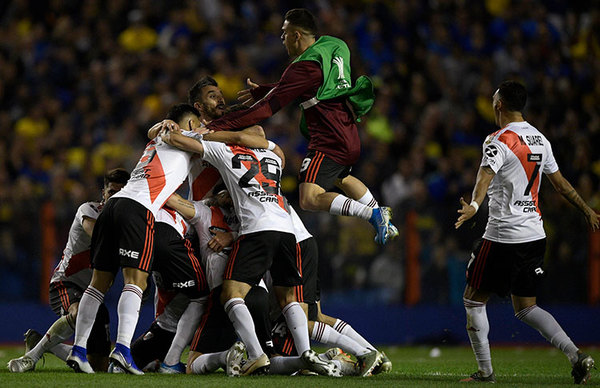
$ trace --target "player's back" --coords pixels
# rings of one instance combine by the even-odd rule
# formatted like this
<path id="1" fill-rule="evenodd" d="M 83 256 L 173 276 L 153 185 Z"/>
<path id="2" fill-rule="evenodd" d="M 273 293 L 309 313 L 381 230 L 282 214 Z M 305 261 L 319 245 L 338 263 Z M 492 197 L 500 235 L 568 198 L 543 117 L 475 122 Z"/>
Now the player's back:
<path id="1" fill-rule="evenodd" d="M 551 145 L 544 135 L 527 122 L 512 122 L 488 137 L 484 144 L 482 166 L 490 166 L 496 173 L 488 189 L 489 205 L 489 217 L 484 238 L 494 241 L 513 243 L 527 242 L 541 239 L 545 237 L 539 204 L 539 192 L 542 172 L 548 174 L 556 172 L 558 168 L 552 152 Z"/>
<path id="2" fill-rule="evenodd" d="M 280 185 L 282 160 L 273 152 L 265 149 L 251 149 L 239 146 L 207 141 L 202 141 L 204 148 L 204 154 L 203 158 L 219 170 L 231 196 L 240 222 L 240 235 L 262 231 L 279 231 L 293 234 L 294 230 L 290 216 L 286 199 L 281 195 Z"/>
<path id="3" fill-rule="evenodd" d="M 132 172 L 131 177 L 122 190 L 111 198 L 129 198 L 138 202 L 147 208 L 156 216 L 158 211 L 172 194 L 176 191 L 186 178 L 190 169 L 192 153 L 182 151 L 163 142 L 161 138 L 157 137 L 148 143 L 141 158 Z M 194 132 L 184 131 L 185 136 L 194 136 Z"/>

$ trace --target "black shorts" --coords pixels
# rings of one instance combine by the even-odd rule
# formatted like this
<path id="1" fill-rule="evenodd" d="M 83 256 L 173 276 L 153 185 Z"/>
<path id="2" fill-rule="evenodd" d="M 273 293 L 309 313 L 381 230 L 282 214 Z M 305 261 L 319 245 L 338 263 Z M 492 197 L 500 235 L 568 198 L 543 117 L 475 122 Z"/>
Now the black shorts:
<path id="1" fill-rule="evenodd" d="M 173 290 L 182 292 L 191 299 L 195 299 L 209 294 L 208 286 L 206 281 L 205 272 L 201 265 L 200 261 L 195 255 L 193 250 L 191 241 L 182 237 L 173 227 L 165 223 L 157 222 L 155 225 L 154 256 L 153 271 L 159 274 L 156 279 L 162 284 L 157 284 L 158 287 L 167 290 Z"/>
<path id="2" fill-rule="evenodd" d="M 116 273 L 120 267 L 131 267 L 147 272 L 151 271 L 154 254 L 154 215 L 142 205 L 135 201 L 127 198 L 112 198 L 106 203 L 95 224 L 91 242 L 91 257 L 94 269 Z"/>
<path id="3" fill-rule="evenodd" d="M 67 315 L 71 305 L 80 301 L 83 295 L 84 290 L 83 290 L 78 286 L 73 283 L 60 281 L 60 282 L 51 283 L 49 289 L 49 300 L 51 309 L 59 316 Z"/>
<path id="4" fill-rule="evenodd" d="M 313 236 L 296 244 L 296 253 L 297 267 L 299 268 L 302 279 L 302 284 L 295 287 L 295 292 L 298 302 L 303 302 L 310 305 L 315 303 L 320 300 L 320 294 L 318 274 L 318 249 L 316 241 Z"/>
<path id="5" fill-rule="evenodd" d="M 352 166 L 346 166 L 339 164 L 323 153 L 315 150 L 309 150 L 302 162 L 301 168 L 298 175 L 299 182 L 314 183 L 326 190 L 332 189 L 335 185 L 337 179 L 343 179 L 351 173 Z"/>
<path id="6" fill-rule="evenodd" d="M 175 333 L 162 329 L 156 322 L 153 322 L 150 328 L 132 343 L 131 348 L 131 354 L 137 366 L 143 369 L 150 363 L 156 360 L 163 361 L 170 347 L 175 334 Z"/>
<path id="7" fill-rule="evenodd" d="M 295 238 L 293 234 L 273 231 L 261 231 L 240 236 L 234 244 L 225 270 L 224 279 L 238 281 L 253 285 L 257 285 L 267 270 L 270 270 L 274 286 L 291 287 L 302 284 L 302 279 L 297 268 L 296 259 Z"/>
<path id="8" fill-rule="evenodd" d="M 212 291 L 204 313 L 190 345 L 190 350 L 204 354 L 218 352 L 226 350 L 232 346 L 238 338 L 232 324 L 224 310 L 220 302 L 220 298 L 222 286 L 218 286 Z"/>
<path id="9" fill-rule="evenodd" d="M 88 353 L 104 356 L 108 356 L 111 348 L 111 343 L 109 329 L 109 313 L 103 302 L 99 307 L 87 344 L 87 349 Z M 59 316 L 67 315 L 71 305 L 80 301 L 84 291 L 78 286 L 73 283 L 63 281 L 50 284 L 49 293 L 50 305 L 53 311 Z"/>
<path id="10" fill-rule="evenodd" d="M 525 297 L 532 297 L 537 296 L 538 287 L 545 274 L 543 267 L 546 239 L 523 243 L 512 244 L 500 243 L 482 239 L 476 245 L 467 268 L 467 283 L 474 289 L 492 292 L 504 297 L 509 294 Z"/>

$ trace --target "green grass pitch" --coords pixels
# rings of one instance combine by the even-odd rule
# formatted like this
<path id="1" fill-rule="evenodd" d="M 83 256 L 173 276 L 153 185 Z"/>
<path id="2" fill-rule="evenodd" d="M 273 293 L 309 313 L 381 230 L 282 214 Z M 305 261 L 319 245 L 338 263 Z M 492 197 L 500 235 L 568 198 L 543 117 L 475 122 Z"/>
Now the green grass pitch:
<path id="1" fill-rule="evenodd" d="M 335 378 L 313 377 L 263 376 L 244 378 L 229 378 L 220 371 L 209 376 L 147 374 L 142 376 L 101 374 L 89 375 L 76 374 L 57 358 L 51 354 L 45 355 L 45 362 L 39 361 L 36 371 L 22 374 L 10 373 L 5 365 L 9 360 L 22 354 L 22 347 L 6 347 L 0 347 L 0 387 L 38 387 L 42 388 L 55 387 L 67 388 L 72 387 L 122 387 L 126 388 L 145 387 L 187 387 L 191 386 L 212 387 L 284 387 L 288 388 L 305 387 L 383 387 L 416 386 L 436 387 L 465 386 L 457 381 L 468 376 L 477 369 L 470 347 L 440 347 L 441 354 L 434 358 L 430 357 L 431 347 L 387 347 L 383 348 L 394 364 L 392 372 L 367 378 L 351 377 Z M 550 347 L 536 347 L 532 348 L 524 347 L 492 347 L 493 362 L 498 382 L 495 386 L 516 387 L 569 386 L 574 385 L 570 373 L 570 365 L 562 353 Z M 589 385 L 600 386 L 599 372 L 594 369 Z M 598 361 L 600 361 L 600 348 L 583 348 Z"/>

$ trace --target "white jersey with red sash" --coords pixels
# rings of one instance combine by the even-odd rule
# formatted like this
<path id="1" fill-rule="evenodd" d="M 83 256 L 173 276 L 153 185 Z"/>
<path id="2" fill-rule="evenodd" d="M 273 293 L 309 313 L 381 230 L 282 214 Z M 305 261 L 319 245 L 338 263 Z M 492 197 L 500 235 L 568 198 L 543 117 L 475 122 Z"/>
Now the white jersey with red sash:
<path id="1" fill-rule="evenodd" d="M 132 172 L 131 177 L 122 190 L 115 194 L 112 198 L 127 198 L 137 201 L 151 211 L 155 217 L 158 211 L 172 194 L 180 187 L 190 171 L 190 163 L 193 153 L 182 151 L 163 142 L 159 136 L 148 143 L 141 158 Z M 184 131 L 183 135 L 193 137 L 200 136 L 194 132 Z"/>
<path id="2" fill-rule="evenodd" d="M 91 280 L 92 273 L 90 257 L 91 238 L 85 231 L 83 227 L 83 221 L 86 217 L 96 221 L 100 212 L 101 204 L 98 202 L 86 202 L 79 207 L 76 214 L 69 231 L 68 241 L 64 250 L 62 258 L 55 269 L 51 278 L 50 283 L 65 281 L 71 282 L 77 285 L 82 289 L 86 289 Z"/>
<path id="3" fill-rule="evenodd" d="M 208 243 L 215 235 L 217 231 L 224 232 L 233 232 L 235 238 L 239 229 L 239 222 L 237 216 L 232 212 L 220 207 L 214 206 L 209 207 L 202 201 L 194 201 L 195 211 L 195 216 L 190 220 L 190 224 L 194 226 L 199 239 L 200 255 L 205 271 L 207 282 L 211 290 L 223 283 L 223 275 L 228 259 L 228 255 L 232 247 L 227 247 L 220 252 L 216 252 L 208 247 Z"/>
<path id="4" fill-rule="evenodd" d="M 218 169 L 224 181 L 233 200 L 240 223 L 240 235 L 263 231 L 276 231 L 294 234 L 294 230 L 288 208 L 287 202 L 281 194 L 280 185 L 282 160 L 273 152 L 265 149 L 251 149 L 239 146 L 207 141 L 203 140 L 204 154 L 203 159 Z"/>
<path id="5" fill-rule="evenodd" d="M 212 193 L 215 186 L 222 181 L 221 177 L 217 169 L 202 159 L 193 159 L 188 178 L 189 191 L 188 194 L 188 200 L 193 201 L 199 201 L 205 199 L 208 195 Z"/>
<path id="6" fill-rule="evenodd" d="M 492 180 L 487 193 L 489 200 L 489 214 L 487 226 L 483 238 L 491 241 L 505 243 L 520 243 L 538 240 L 545 238 L 538 196 L 541 183 L 541 173 L 550 174 L 556 172 L 559 168 L 553 155 L 551 145 L 545 136 L 527 122 L 512 122 L 505 127 L 487 137 L 483 145 L 483 155 L 481 166 L 489 166 L 496 174 Z"/>

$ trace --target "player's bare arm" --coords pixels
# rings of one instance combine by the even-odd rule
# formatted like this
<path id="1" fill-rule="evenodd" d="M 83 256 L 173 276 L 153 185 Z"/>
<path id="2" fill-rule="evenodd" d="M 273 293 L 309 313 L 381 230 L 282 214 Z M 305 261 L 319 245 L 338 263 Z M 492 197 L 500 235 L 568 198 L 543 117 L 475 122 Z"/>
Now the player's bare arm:
<path id="1" fill-rule="evenodd" d="M 471 218 L 476 214 L 479 207 L 483 201 L 487 192 L 489 186 L 495 174 L 493 170 L 488 166 L 483 166 L 479 168 L 474 189 L 472 193 L 472 200 L 470 204 L 465 201 L 463 197 L 460 198 L 460 203 L 462 208 L 457 211 L 460 215 L 455 225 L 456 230 L 465 222 Z"/>
<path id="2" fill-rule="evenodd" d="M 257 135 L 251 132 L 239 131 L 234 132 L 226 131 L 220 131 L 211 133 L 204 136 L 205 140 L 220 142 L 230 144 L 235 144 L 250 148 L 260 148 L 264 149 L 268 148 L 269 144 L 267 139 L 263 137 Z"/>
<path id="3" fill-rule="evenodd" d="M 167 206 L 175 210 L 183 216 L 187 220 L 192 219 L 195 215 L 195 208 L 193 203 L 183 198 L 175 192 L 169 198 L 166 203 Z"/>
<path id="4" fill-rule="evenodd" d="M 164 131 L 161 132 L 161 137 L 164 142 L 170 145 L 180 149 L 184 151 L 196 153 L 201 156 L 203 155 L 204 151 L 203 144 L 202 146 L 201 142 L 195 139 L 184 135 L 179 131 L 175 129 Z"/>
<path id="5" fill-rule="evenodd" d="M 96 220 L 89 217 L 83 216 L 82 226 L 87 235 L 91 237 L 93 232 L 93 230 Z"/>
<path id="6" fill-rule="evenodd" d="M 556 171 L 555 173 L 547 175 L 554 188 L 568 201 L 575 207 L 581 211 L 584 215 L 588 224 L 591 228 L 594 231 L 599 229 L 600 225 L 598 214 L 590 207 L 586 203 L 568 181 L 562 175 L 560 171 Z"/>

